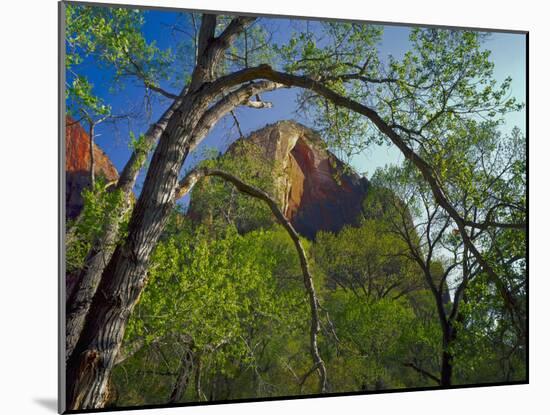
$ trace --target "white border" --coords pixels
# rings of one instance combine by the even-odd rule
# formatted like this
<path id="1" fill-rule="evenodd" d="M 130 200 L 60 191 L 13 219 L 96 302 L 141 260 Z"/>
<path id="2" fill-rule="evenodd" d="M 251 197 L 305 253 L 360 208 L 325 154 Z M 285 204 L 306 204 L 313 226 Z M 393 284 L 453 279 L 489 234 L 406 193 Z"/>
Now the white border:
<path id="1" fill-rule="evenodd" d="M 57 174 L 57 5 L 55 0 L 6 1 L 0 15 L 2 110 L 0 162 L 1 203 L 0 315 L 2 332 L 0 344 L 2 392 L 0 403 L 1 413 L 54 414 L 57 380 Z M 549 374 L 548 343 L 548 297 L 550 290 L 550 276 L 547 271 L 548 221 L 548 151 L 549 141 L 547 124 L 550 92 L 548 87 L 550 34 L 544 2 L 496 0 L 465 0 L 449 2 L 422 0 L 393 0 L 384 2 L 340 0 L 325 3 L 315 0 L 263 2 L 247 0 L 134 0 L 126 2 L 112 0 L 109 2 L 161 6 L 400 22 L 498 28 L 530 31 L 530 214 L 531 385 L 526 386 L 500 387 L 461 390 L 420 392 L 306 400 L 163 409 L 161 414 L 274 414 L 282 411 L 320 414 L 349 413 L 466 414 L 489 413 L 509 414 L 526 413 L 543 413 L 548 406 Z"/>

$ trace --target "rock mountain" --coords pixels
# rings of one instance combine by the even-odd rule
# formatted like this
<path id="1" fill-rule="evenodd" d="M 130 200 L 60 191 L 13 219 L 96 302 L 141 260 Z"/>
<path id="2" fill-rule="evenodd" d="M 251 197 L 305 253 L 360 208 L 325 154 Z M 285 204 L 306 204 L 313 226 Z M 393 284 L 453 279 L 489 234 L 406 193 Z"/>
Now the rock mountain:
<path id="1" fill-rule="evenodd" d="M 90 140 L 89 136 L 79 123 L 74 120 L 70 117 L 66 117 L 66 218 L 73 219 L 81 212 L 83 205 L 83 199 L 81 195 L 82 190 L 90 185 L 90 179 L 89 174 L 91 161 L 90 158 Z M 103 177 L 108 181 L 118 180 L 118 172 L 108 157 L 98 146 L 94 144 L 94 168 L 96 177 Z"/>
<path id="2" fill-rule="evenodd" d="M 240 140 L 247 140 L 258 148 L 265 158 L 279 165 L 281 173 L 274 176 L 276 196 L 285 215 L 301 235 L 313 239 L 318 231 L 338 232 L 345 224 L 356 225 L 362 210 L 362 204 L 369 187 L 368 181 L 355 173 L 326 148 L 319 134 L 311 129 L 293 121 L 280 121 L 253 132 L 247 137 L 236 141 L 228 150 L 230 153 Z M 75 218 L 83 208 L 82 190 L 89 185 L 90 156 L 89 151 L 90 138 L 79 123 L 67 116 L 66 135 L 66 218 Z M 115 180 L 119 177 L 117 171 L 106 154 L 98 147 L 94 145 L 95 172 L 97 176 L 102 176 L 109 181 Z M 197 211 L 190 216 L 200 216 Z M 193 200 L 189 211 L 193 211 Z"/>
<path id="3" fill-rule="evenodd" d="M 318 231 L 338 232 L 345 224 L 356 224 L 362 211 L 362 203 L 366 195 L 369 185 L 368 181 L 355 173 L 327 149 L 318 133 L 311 129 L 293 121 L 280 121 L 253 132 L 248 137 L 237 140 L 228 150 L 228 154 L 237 146 L 240 140 L 247 140 L 261 150 L 254 154 L 261 154 L 269 161 L 275 162 L 281 174 L 274 174 L 276 197 L 283 212 L 300 234 L 312 240 Z M 190 212 L 192 217 L 200 216 L 193 209 L 193 201 L 191 200 Z"/>

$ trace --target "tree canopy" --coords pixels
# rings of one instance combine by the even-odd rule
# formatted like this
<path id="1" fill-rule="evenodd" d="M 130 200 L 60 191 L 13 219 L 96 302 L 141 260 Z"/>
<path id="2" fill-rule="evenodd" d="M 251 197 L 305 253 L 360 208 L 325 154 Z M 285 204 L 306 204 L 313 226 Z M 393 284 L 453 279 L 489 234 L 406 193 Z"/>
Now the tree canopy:
<path id="1" fill-rule="evenodd" d="M 382 54 L 383 25 L 343 22 L 285 21 L 285 34 L 277 34 L 277 19 L 173 12 L 165 26 L 174 40 L 152 39 L 145 9 L 65 5 L 66 93 L 68 111 L 89 123 L 92 147 L 96 124 L 108 120 L 135 119 L 148 127 L 127 129 L 130 152 L 116 184 L 94 179 L 92 162 L 90 186 L 84 190 L 85 208 L 67 230 L 67 268 L 79 278 L 67 301 L 67 408 L 79 409 L 326 393 L 524 381 L 526 373 L 526 325 L 527 277 L 526 140 L 523 130 L 506 125 L 506 114 L 522 110 L 524 104 L 511 94 L 512 78 L 497 82 L 485 32 L 461 29 L 411 27 L 402 53 Z M 260 121 L 289 87 L 293 97 L 282 104 L 297 111 L 322 136 L 324 145 L 345 163 L 379 145 L 395 146 L 403 158 L 370 176 L 360 220 L 336 233 L 318 232 L 312 241 L 298 235 L 276 197 L 276 180 L 286 172 L 244 139 L 243 123 L 256 116 Z M 241 139 L 222 156 L 217 153 L 225 147 L 213 131 L 229 121 Z M 134 100 L 120 113 L 120 103 L 96 87 L 101 73 L 113 96 L 126 94 Z M 188 163 L 207 138 L 218 138 L 215 149 Z M 190 192 L 192 200 L 189 212 L 178 201 Z"/>

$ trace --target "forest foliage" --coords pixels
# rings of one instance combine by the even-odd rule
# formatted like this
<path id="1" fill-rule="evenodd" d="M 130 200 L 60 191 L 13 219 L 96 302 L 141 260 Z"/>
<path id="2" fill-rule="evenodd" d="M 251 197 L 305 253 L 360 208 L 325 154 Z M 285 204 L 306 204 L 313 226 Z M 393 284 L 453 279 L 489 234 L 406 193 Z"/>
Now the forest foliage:
<path id="1" fill-rule="evenodd" d="M 192 196 L 194 209 L 202 211 L 202 221 L 189 221 L 180 207 L 174 212 L 151 259 L 148 284 L 130 320 L 124 343 L 130 353 L 115 369 L 113 376 L 118 405 L 129 406 L 165 402 L 174 387 L 184 354 L 189 351 L 200 360 L 180 401 L 218 400 L 317 393 L 316 383 L 311 379 L 302 382 L 309 368 L 307 302 L 301 281 L 299 262 L 291 240 L 264 205 L 252 198 L 239 194 L 223 180 L 211 177 L 196 187 Z M 404 221 L 414 230 L 415 213 L 422 218 L 416 201 L 397 196 L 397 185 L 409 186 L 412 181 L 403 170 L 393 167 L 376 173 L 364 205 L 364 216 L 359 227 L 347 226 L 338 233 L 320 232 L 314 241 L 304 240 L 313 269 L 323 314 L 321 349 L 330 377 L 330 392 L 366 391 L 437 385 L 441 366 L 441 328 L 434 300 L 418 263 L 410 257 L 408 243 L 421 244 L 420 232 L 413 234 L 410 242 L 396 231 L 395 224 Z M 466 290 L 468 301 L 461 305 L 462 318 L 457 327 L 459 333 L 451 345 L 456 373 L 452 384 L 462 384 L 522 380 L 525 375 L 524 351 L 518 350 L 514 334 L 507 331 L 504 307 L 481 275 Z M 203 164 L 239 174 L 248 183 L 273 191 L 273 166 L 267 165 L 255 146 L 242 142 L 231 153 L 207 159 Z M 106 197 L 99 187 L 94 198 L 87 192 L 85 209 L 77 229 L 84 241 L 91 238 L 101 220 L 100 212 L 109 212 L 115 196 Z M 441 273 L 448 258 L 444 257 L 431 263 L 434 273 Z M 455 282 L 445 279 L 445 307 L 450 307 L 450 290 Z M 69 245 L 74 251 L 76 256 L 80 245 Z M 458 240 L 452 233 L 447 238 Z"/>
<path id="2" fill-rule="evenodd" d="M 67 100 L 70 111 L 85 114 L 90 125 L 113 116 L 110 105 L 94 94 L 93 84 L 78 70 L 91 56 L 111 74 L 113 87 L 122 89 L 128 79 L 142 84 L 145 94 L 174 101 L 165 114 L 172 121 L 188 93 L 199 102 L 201 92 L 234 76 L 261 71 L 263 81 L 254 78 L 220 89 L 215 102 L 202 105 L 208 127 L 204 132 L 199 121 L 189 134 L 158 133 L 159 145 L 148 132 L 134 139 L 132 163 L 121 173 L 135 172 L 122 187 L 97 180 L 83 192 L 84 210 L 67 229 L 67 271 L 85 278 L 93 254 L 109 253 L 86 306 L 103 310 L 102 295 L 113 304 L 121 301 L 120 286 L 115 301 L 97 289 L 126 279 L 116 272 L 128 262 L 136 271 L 125 292 L 135 293 L 122 311 L 127 318 L 119 325 L 116 356 L 105 357 L 111 364 L 89 390 L 102 389 L 90 402 L 119 406 L 224 400 L 320 393 L 311 364 L 311 308 L 295 243 L 267 205 L 219 177 L 202 177 L 193 188 L 189 213 L 174 201 L 149 225 L 155 234 L 144 242 L 138 239 L 150 230 L 141 228 L 153 211 L 164 187 L 177 194 L 173 171 L 164 167 L 171 154 L 162 144 L 187 136 L 186 151 L 193 151 L 217 120 L 206 115 L 231 116 L 241 133 L 237 115 L 224 107 L 230 96 L 247 98 L 236 103 L 258 109 L 269 107 L 258 94 L 283 87 L 301 86 L 297 102 L 332 151 L 345 161 L 375 145 L 396 145 L 405 156 L 404 162 L 377 170 L 370 181 L 358 226 L 345 226 L 339 233 L 319 232 L 313 240 L 301 238 L 315 286 L 320 319 L 319 352 L 326 367 L 329 393 L 526 381 L 526 341 L 527 263 L 526 240 L 526 138 L 519 128 L 503 131 L 504 115 L 524 106 L 509 94 L 511 79 L 496 83 L 489 52 L 483 48 L 485 34 L 471 31 L 415 28 L 410 31 L 409 48 L 402 58 L 380 57 L 377 50 L 383 31 L 381 26 L 322 21 L 293 32 L 287 42 L 275 43 L 269 25 L 220 16 L 204 15 L 181 13 L 182 25 L 173 26 L 175 34 L 184 27 L 191 32 L 174 50 L 160 48 L 142 34 L 146 13 L 130 8 L 67 7 Z M 276 199 L 275 178 L 282 173 L 279 166 L 265 160 L 254 146 L 242 140 L 224 155 L 210 154 L 198 167 L 225 171 Z M 69 365 L 73 370 L 98 336 L 89 316 Z M 141 168 L 153 171 L 136 197 L 130 193 Z M 150 128 L 174 130 L 180 124 L 161 121 Z M 208 30 L 215 36 L 201 46 L 201 32 Z M 220 47 L 223 58 L 208 55 L 209 47 Z M 205 63 L 215 63 L 208 74 L 195 69 Z M 150 252 L 137 260 L 127 252 Z M 187 153 L 172 163 L 181 169 Z M 77 391 L 74 405 L 89 391 Z M 233 40 L 221 48 L 214 40 Z M 168 171 L 166 181 L 152 177 Z M 168 91 L 183 88 L 180 95 Z"/>

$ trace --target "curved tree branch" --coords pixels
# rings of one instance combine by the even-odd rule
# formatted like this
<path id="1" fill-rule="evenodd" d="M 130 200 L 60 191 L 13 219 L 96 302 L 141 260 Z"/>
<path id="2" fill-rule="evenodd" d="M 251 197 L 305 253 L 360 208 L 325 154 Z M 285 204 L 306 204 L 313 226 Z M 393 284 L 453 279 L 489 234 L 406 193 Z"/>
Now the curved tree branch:
<path id="1" fill-rule="evenodd" d="M 119 232 L 120 219 L 130 204 L 130 196 L 138 174 L 142 167 L 151 149 L 165 130 L 169 120 L 178 109 L 181 99 L 174 101 L 157 122 L 153 124 L 142 138 L 141 144 L 135 148 L 129 160 L 126 164 L 115 187 L 118 191 L 122 191 L 125 197 L 125 203 L 120 206 L 120 211 L 112 214 L 105 224 L 102 236 L 94 242 L 85 262 L 86 266 L 81 271 L 78 280 L 77 285 L 72 291 L 67 303 L 66 356 L 68 360 L 75 346 L 84 324 L 85 318 L 100 280 L 102 273 L 114 252 Z M 191 139 L 191 150 L 195 148 L 220 119 L 235 108 L 248 102 L 251 97 L 259 93 L 276 89 L 285 85 L 269 81 L 259 81 L 239 88 L 222 98 L 208 110 L 204 114 L 197 125 Z"/>
<path id="2" fill-rule="evenodd" d="M 318 370 L 320 378 L 320 392 L 323 393 L 327 391 L 327 376 L 325 364 L 320 355 L 317 340 L 318 334 L 320 330 L 319 303 L 316 293 L 305 250 L 301 242 L 298 234 L 278 206 L 277 202 L 263 190 L 247 184 L 234 175 L 221 170 L 202 168 L 198 168 L 187 174 L 180 182 L 178 187 L 177 196 L 179 198 L 187 194 L 200 179 L 209 176 L 214 176 L 219 177 L 235 186 L 240 192 L 263 201 L 266 203 L 278 221 L 285 229 L 291 238 L 294 244 L 300 260 L 304 283 L 305 288 L 308 294 L 311 314 L 310 335 L 310 350 L 312 357 L 314 363 L 311 372 Z M 309 371 L 304 378 L 305 379 L 309 375 Z"/>
<path id="3" fill-rule="evenodd" d="M 467 223 L 452 205 L 444 193 L 443 188 L 430 164 L 414 151 L 398 133 L 388 125 L 376 111 L 356 101 L 339 94 L 326 86 L 322 83 L 307 77 L 276 71 L 268 65 L 262 65 L 255 67 L 247 68 L 220 78 L 206 86 L 214 91 L 219 90 L 223 91 L 236 85 L 258 79 L 266 79 L 287 85 L 308 89 L 328 99 L 336 105 L 347 108 L 357 113 L 365 116 L 401 151 L 403 155 L 417 167 L 430 187 L 433 195 L 438 204 L 446 211 L 456 224 L 458 229 L 465 244 L 487 274 L 492 283 L 494 283 L 512 317 L 516 317 L 516 325 L 522 334 L 522 336 L 526 336 L 526 326 L 520 306 L 496 272 L 479 251 L 471 239 L 466 229 Z"/>
<path id="4" fill-rule="evenodd" d="M 434 375 L 421 368 L 417 366 L 413 363 L 403 363 L 403 366 L 408 367 L 416 371 L 425 377 L 429 378 L 435 382 L 439 385 L 440 383 L 440 379 Z"/>
<path id="5" fill-rule="evenodd" d="M 227 114 L 240 105 L 249 105 L 251 97 L 260 93 L 274 90 L 286 86 L 282 84 L 270 81 L 260 81 L 250 84 L 244 85 L 225 96 L 207 110 L 201 118 L 195 129 L 191 142 L 190 151 L 194 150 L 201 141 L 208 133 L 214 124 Z M 257 108 L 270 108 L 271 106 L 266 105 L 254 107 Z M 255 103 L 258 101 L 252 101 Z"/>

